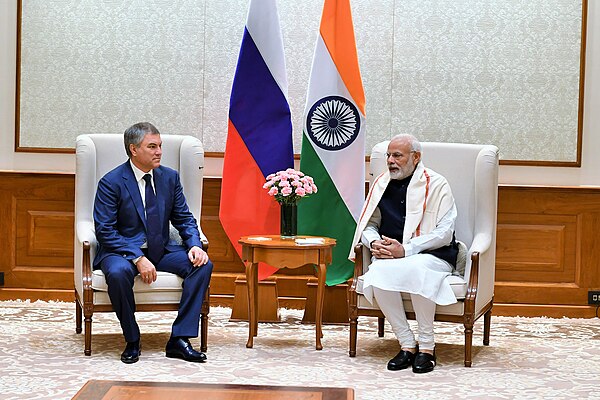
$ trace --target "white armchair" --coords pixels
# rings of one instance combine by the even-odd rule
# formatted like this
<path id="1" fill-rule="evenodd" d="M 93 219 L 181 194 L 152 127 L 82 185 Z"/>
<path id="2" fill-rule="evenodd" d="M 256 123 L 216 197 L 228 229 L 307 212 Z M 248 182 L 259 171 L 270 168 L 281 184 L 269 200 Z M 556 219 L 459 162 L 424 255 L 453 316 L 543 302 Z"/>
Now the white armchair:
<path id="1" fill-rule="evenodd" d="M 78 136 L 76 143 L 75 216 L 74 277 L 76 305 L 76 333 L 82 333 L 82 313 L 85 321 L 85 355 L 91 355 L 92 315 L 96 312 L 113 312 L 112 307 L 107 291 L 107 287 L 102 270 L 91 270 L 97 247 L 93 217 L 93 207 L 97 184 L 102 176 L 127 160 L 122 134 L 93 134 Z M 173 135 L 162 135 L 163 147 L 162 164 L 178 171 L 189 208 L 199 224 L 201 211 L 204 152 L 200 140 L 191 136 Z M 144 284 L 138 275 L 134 282 L 134 293 L 136 304 L 136 311 L 157 311 L 178 310 L 183 280 L 178 276 L 165 272 L 158 272 L 156 281 L 151 285 Z M 200 331 L 201 351 L 206 352 L 207 346 L 209 302 L 209 291 L 207 290 L 201 312 L 201 327 Z M 208 241 L 199 227 L 204 249 L 208 249 Z M 179 239 L 177 230 L 172 227 L 171 231 L 172 239 Z"/>
<path id="2" fill-rule="evenodd" d="M 456 269 L 464 270 L 463 274 L 457 273 L 447 277 L 457 298 L 457 303 L 445 306 L 437 305 L 435 320 L 440 321 L 462 323 L 464 327 L 465 341 L 464 365 L 470 368 L 472 361 L 472 340 L 474 323 L 479 317 L 484 316 L 484 330 L 483 345 L 489 345 L 489 339 L 494 290 L 498 183 L 498 150 L 495 146 L 484 145 L 424 142 L 422 146 L 422 159 L 426 166 L 441 174 L 448 180 L 455 198 L 458 214 L 456 225 L 456 239 L 466 245 L 459 254 L 459 264 Z M 371 259 L 370 250 L 360 244 L 355 247 L 356 257 L 354 276 L 349 291 L 350 340 L 349 347 L 349 357 L 356 357 L 358 316 L 374 316 L 379 318 L 379 337 L 383 336 L 384 317 L 377 304 L 371 305 L 362 294 L 362 281 L 359 277 L 367 272 Z M 370 161 L 370 182 L 386 169 L 386 154 L 389 141 L 376 144 L 373 148 Z M 414 313 L 409 296 L 403 296 L 408 317 L 414 320 Z"/>

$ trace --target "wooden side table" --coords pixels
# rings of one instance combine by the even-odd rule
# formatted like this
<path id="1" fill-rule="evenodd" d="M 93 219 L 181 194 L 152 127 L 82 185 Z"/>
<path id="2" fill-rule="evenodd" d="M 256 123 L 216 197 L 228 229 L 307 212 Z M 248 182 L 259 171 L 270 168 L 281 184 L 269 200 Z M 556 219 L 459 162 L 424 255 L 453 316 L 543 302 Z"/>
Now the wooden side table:
<path id="1" fill-rule="evenodd" d="M 258 321 L 257 317 L 258 301 L 257 290 L 258 282 L 258 262 L 264 262 L 276 268 L 298 268 L 308 264 L 315 265 L 318 282 L 316 312 L 316 349 L 321 351 L 323 300 L 327 266 L 332 260 L 332 250 L 336 243 L 335 239 L 322 237 L 322 243 L 299 244 L 293 239 L 283 239 L 278 235 L 244 236 L 238 241 L 242 246 L 242 259 L 245 265 L 248 292 L 249 320 L 249 336 L 246 348 L 253 348 L 253 338 L 258 334 Z M 316 239 L 319 237 L 307 236 L 299 236 L 295 239 Z"/>

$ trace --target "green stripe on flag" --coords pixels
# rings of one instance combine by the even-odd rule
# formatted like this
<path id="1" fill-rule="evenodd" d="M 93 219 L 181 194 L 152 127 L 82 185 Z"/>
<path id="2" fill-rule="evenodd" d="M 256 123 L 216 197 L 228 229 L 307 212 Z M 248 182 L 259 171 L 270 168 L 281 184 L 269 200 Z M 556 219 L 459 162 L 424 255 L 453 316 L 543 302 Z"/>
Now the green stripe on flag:
<path id="1" fill-rule="evenodd" d="M 347 259 L 349 253 L 356 223 L 346 206 L 323 164 L 308 139 L 303 134 L 302 152 L 301 157 L 300 170 L 307 175 L 313 177 L 318 190 L 317 194 L 312 195 L 298 203 L 298 233 L 302 235 L 324 236 L 336 239 L 337 243 L 333 250 L 333 259 L 332 264 L 328 266 L 326 284 L 330 286 L 346 282 L 353 274 L 353 263 Z"/>

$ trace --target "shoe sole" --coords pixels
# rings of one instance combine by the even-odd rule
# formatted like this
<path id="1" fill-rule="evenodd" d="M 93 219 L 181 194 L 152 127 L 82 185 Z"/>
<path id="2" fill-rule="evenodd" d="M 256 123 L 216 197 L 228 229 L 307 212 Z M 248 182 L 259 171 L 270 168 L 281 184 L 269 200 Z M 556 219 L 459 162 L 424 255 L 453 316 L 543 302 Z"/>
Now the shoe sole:
<path id="1" fill-rule="evenodd" d="M 388 370 L 393 371 L 397 371 L 407 369 L 411 366 L 409 363 L 409 365 L 397 367 L 392 366 L 388 365 L 387 368 Z"/>
<path id="2" fill-rule="evenodd" d="M 202 359 L 195 360 L 191 359 L 187 359 L 181 355 L 177 353 L 166 353 L 166 357 L 169 358 L 181 359 L 185 361 L 191 362 L 195 362 L 202 363 L 206 362 L 206 359 L 202 360 Z"/>
<path id="3" fill-rule="evenodd" d="M 422 373 L 426 373 L 431 372 L 435 369 L 433 368 L 422 369 L 418 370 L 413 368 L 413 373 L 418 373 L 416 374 Z"/>

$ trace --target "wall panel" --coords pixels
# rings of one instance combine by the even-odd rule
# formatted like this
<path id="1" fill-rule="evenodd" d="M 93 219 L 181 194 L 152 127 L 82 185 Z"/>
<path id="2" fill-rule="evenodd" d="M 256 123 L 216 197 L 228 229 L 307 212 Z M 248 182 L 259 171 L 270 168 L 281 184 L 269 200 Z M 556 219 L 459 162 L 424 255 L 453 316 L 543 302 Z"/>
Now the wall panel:
<path id="1" fill-rule="evenodd" d="M 73 175 L 1 173 L 0 178 L 0 206 L 2 210 L 0 228 L 1 245 L 0 256 L 0 271 L 5 273 L 4 291 L 16 293 L 22 289 L 46 290 L 54 293 L 57 298 L 72 298 L 73 278 L 73 262 L 74 182 Z M 0 291 L 0 299 L 8 296 Z"/>
<path id="2" fill-rule="evenodd" d="M 597 234 L 600 230 L 600 188 L 582 187 L 541 187 L 505 186 L 500 188 L 499 195 L 495 305 L 495 314 L 514 315 L 536 315 L 586 317 L 594 316 L 594 309 L 587 305 L 587 290 L 599 289 L 600 248 L 597 244 Z"/>
<path id="3" fill-rule="evenodd" d="M 505 315 L 593 317 L 596 309 L 587 305 L 587 291 L 600 289 L 600 246 L 597 238 L 600 231 L 600 188 L 578 187 L 544 187 L 500 186 L 499 198 L 496 285 L 494 315 Z M 0 271 L 5 273 L 5 286 L 0 288 L 0 299 L 50 299 L 73 300 L 73 226 L 74 176 L 69 174 L 13 173 L 0 172 L 0 252 Z M 211 298 L 214 305 L 232 306 L 236 277 L 244 274 L 244 266 L 227 239 L 218 218 L 220 194 L 220 178 L 205 178 L 204 183 L 201 224 L 210 242 L 209 253 L 215 266 L 211 287 Z M 307 283 L 312 274 L 312 267 L 307 267 L 291 270 L 284 269 L 276 274 L 280 304 L 288 307 L 303 308 L 308 291 Z"/>

